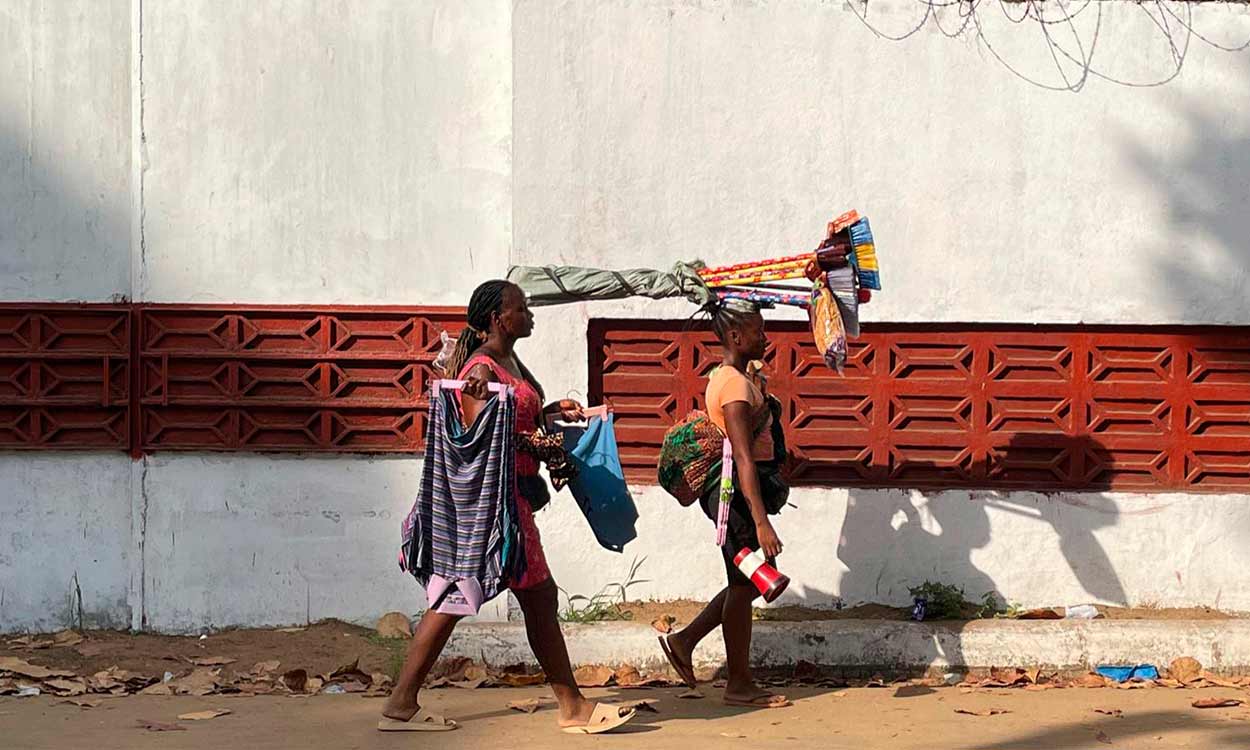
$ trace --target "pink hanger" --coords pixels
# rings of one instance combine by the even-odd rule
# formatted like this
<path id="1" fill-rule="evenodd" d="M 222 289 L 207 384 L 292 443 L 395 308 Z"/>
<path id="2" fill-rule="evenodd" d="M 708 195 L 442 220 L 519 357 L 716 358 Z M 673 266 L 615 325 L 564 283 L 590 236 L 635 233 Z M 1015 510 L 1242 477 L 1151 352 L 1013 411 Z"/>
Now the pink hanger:
<path id="1" fill-rule="evenodd" d="M 460 380 L 443 379 L 433 381 L 432 388 L 433 393 L 437 395 L 441 389 L 454 390 L 462 390 L 467 384 L 467 380 Z M 502 383 L 494 382 L 489 382 L 487 385 L 489 391 L 495 393 L 503 393 L 511 391 L 511 386 Z"/>

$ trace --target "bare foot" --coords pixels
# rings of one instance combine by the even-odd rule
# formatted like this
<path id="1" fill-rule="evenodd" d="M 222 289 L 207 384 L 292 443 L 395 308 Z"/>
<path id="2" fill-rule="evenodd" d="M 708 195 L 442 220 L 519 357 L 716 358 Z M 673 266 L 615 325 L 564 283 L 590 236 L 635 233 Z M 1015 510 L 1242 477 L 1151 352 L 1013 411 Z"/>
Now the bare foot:
<path id="1" fill-rule="evenodd" d="M 590 722 L 595 706 L 593 702 L 581 698 L 566 705 L 562 704 L 559 708 L 559 724 L 561 728 L 577 726 L 584 726 Z"/>
<path id="2" fill-rule="evenodd" d="M 783 695 L 778 695 L 762 689 L 750 682 L 742 685 L 727 685 L 722 701 L 729 705 L 765 709 L 770 708 L 779 708 L 791 705 L 790 701 Z"/>
<path id="3" fill-rule="evenodd" d="M 688 687 L 697 688 L 697 681 L 692 664 L 693 649 L 678 638 L 676 634 L 661 637 L 662 646 L 666 646 L 666 655 L 669 659 L 671 665 Z"/>
<path id="4" fill-rule="evenodd" d="M 383 708 L 382 714 L 384 717 L 400 721 L 407 721 L 417 714 L 420 708 L 418 704 L 414 702 L 404 702 L 396 693 L 392 693 Z"/>

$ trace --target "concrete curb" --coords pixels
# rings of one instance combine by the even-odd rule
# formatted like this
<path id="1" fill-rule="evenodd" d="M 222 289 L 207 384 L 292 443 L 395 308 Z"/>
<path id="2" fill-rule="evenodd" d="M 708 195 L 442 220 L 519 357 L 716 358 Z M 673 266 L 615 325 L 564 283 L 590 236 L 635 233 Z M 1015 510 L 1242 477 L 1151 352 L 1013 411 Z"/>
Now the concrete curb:
<path id="1" fill-rule="evenodd" d="M 1236 672 L 1250 668 L 1250 620 L 1172 621 L 1025 621 L 989 620 L 964 623 L 923 623 L 888 621 L 844 620 L 794 623 L 756 623 L 752 659 L 760 667 L 783 667 L 802 661 L 837 667 L 901 669 L 971 669 L 995 666 L 1042 666 L 1067 670 L 1088 669 L 1100 664 L 1153 664 L 1163 668 L 1177 657 L 1192 656 L 1213 672 Z M 630 664 L 644 670 L 665 668 L 667 664 L 656 642 L 657 632 L 648 625 L 618 622 L 563 626 L 573 664 Z M 456 631 L 444 655 L 468 657 L 499 665 L 534 662 L 522 623 L 464 623 Z M 719 667 L 723 662 L 723 644 L 717 631 L 701 645 L 695 656 L 696 667 Z"/>

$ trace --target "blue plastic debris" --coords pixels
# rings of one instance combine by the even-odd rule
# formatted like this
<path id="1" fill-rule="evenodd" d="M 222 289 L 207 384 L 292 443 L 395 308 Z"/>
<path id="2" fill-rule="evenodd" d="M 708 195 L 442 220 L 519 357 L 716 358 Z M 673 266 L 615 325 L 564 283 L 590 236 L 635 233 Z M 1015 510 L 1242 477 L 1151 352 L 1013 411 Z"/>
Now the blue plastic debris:
<path id="1" fill-rule="evenodd" d="M 1155 666 L 1149 665 L 1125 666 L 1102 665 L 1096 668 L 1097 674 L 1120 683 L 1135 679 L 1148 680 L 1154 680 L 1159 678 L 1159 674 Z"/>

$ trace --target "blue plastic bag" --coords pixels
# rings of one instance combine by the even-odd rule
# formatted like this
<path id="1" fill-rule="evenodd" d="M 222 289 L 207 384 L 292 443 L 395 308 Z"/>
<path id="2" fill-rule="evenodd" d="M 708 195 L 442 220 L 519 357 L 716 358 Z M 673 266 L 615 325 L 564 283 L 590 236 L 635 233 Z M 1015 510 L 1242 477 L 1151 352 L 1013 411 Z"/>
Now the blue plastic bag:
<path id="1" fill-rule="evenodd" d="M 605 418 L 596 416 L 591 418 L 586 426 L 563 426 L 565 446 L 570 460 L 577 466 L 578 474 L 569 484 L 569 488 L 587 520 L 600 545 L 609 550 L 621 552 L 626 544 L 637 537 L 635 526 L 638 514 L 624 477 L 618 453 L 613 424 L 613 416 L 609 413 Z"/>
<path id="2" fill-rule="evenodd" d="M 1121 683 L 1133 679 L 1154 680 L 1159 678 L 1159 674 L 1155 666 L 1149 665 L 1125 666 L 1101 665 L 1096 668 L 1096 673 L 1107 678 Z"/>

